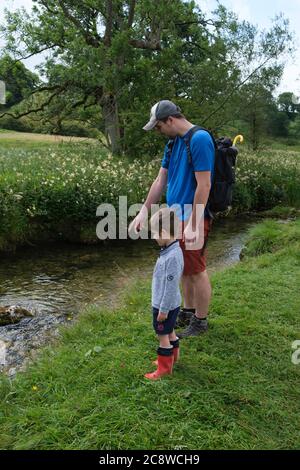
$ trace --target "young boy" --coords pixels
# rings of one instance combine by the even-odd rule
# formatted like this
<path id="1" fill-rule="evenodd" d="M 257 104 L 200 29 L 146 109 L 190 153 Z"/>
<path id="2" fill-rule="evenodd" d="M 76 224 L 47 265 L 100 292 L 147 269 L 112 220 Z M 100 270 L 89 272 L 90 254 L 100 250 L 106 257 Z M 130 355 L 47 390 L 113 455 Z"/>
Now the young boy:
<path id="1" fill-rule="evenodd" d="M 179 357 L 179 340 L 175 333 L 174 329 L 181 302 L 180 290 L 179 286 L 184 264 L 182 251 L 176 236 L 177 232 L 176 227 L 176 217 L 173 211 L 168 208 L 165 208 L 158 211 L 151 219 L 150 223 L 153 236 L 161 248 L 159 257 L 156 263 L 153 275 L 152 288 L 153 326 L 158 336 L 159 342 L 159 347 L 157 350 L 158 357 L 156 362 L 157 368 L 154 372 L 145 374 L 146 379 L 156 380 L 164 375 L 172 373 L 173 363 L 177 361 Z"/>

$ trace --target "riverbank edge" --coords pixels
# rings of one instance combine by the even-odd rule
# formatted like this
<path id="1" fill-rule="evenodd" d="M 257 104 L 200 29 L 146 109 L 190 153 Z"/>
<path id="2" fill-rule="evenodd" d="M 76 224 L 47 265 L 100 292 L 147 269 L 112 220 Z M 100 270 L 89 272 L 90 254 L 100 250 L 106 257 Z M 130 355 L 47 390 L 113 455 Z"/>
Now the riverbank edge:
<path id="1" fill-rule="evenodd" d="M 151 329 L 150 300 L 150 283 L 136 283 L 124 296 L 119 308 L 110 311 L 91 306 L 81 314 L 72 326 L 62 328 L 59 340 L 45 348 L 26 372 L 17 375 L 13 382 L 1 375 L 0 388 L 1 409 L 0 416 L 0 448 L 11 449 L 179 449 L 294 449 L 300 446 L 296 431 L 299 420 L 298 401 L 299 397 L 300 365 L 292 364 L 293 342 L 300 339 L 298 285 L 300 261 L 299 240 L 274 252 L 245 260 L 212 276 L 213 294 L 209 334 L 181 342 L 182 358 L 172 376 L 152 384 L 143 379 L 143 374 L 152 368 L 151 359 L 155 357 L 156 341 Z M 283 233 L 289 224 L 280 224 Z"/>
<path id="2" fill-rule="evenodd" d="M 70 243 L 76 245 L 99 245 L 110 242 L 107 240 L 100 240 L 97 236 L 96 231 L 97 223 L 100 221 L 96 218 L 93 222 L 80 224 L 63 221 L 54 228 L 48 224 L 37 222 L 32 222 L 30 228 L 28 236 L 14 242 L 14 243 L 7 239 L 2 235 L 0 235 L 0 255 L 15 253 L 20 249 L 25 247 L 44 246 L 51 245 L 59 242 Z M 268 211 L 247 211 L 239 213 L 232 212 L 217 214 L 214 219 L 218 220 L 223 218 L 236 219 L 247 218 L 260 219 L 258 218 L 291 219 L 297 217 L 300 213 L 299 208 L 276 206 Z"/>

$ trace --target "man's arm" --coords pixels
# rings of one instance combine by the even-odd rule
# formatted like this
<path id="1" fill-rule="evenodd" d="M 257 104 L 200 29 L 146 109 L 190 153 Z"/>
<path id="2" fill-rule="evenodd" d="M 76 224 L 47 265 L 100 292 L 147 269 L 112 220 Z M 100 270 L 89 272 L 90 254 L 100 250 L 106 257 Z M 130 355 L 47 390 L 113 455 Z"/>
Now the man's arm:
<path id="1" fill-rule="evenodd" d="M 157 177 L 154 181 L 149 191 L 148 195 L 144 204 L 142 208 L 139 213 L 131 223 L 128 230 L 135 229 L 133 230 L 138 231 L 141 229 L 141 225 L 147 216 L 148 212 L 151 207 L 151 205 L 157 203 L 160 199 L 162 195 L 165 190 L 167 184 L 167 180 L 168 170 L 161 167 Z"/>
<path id="2" fill-rule="evenodd" d="M 148 195 L 144 204 L 148 210 L 151 208 L 151 205 L 157 203 L 160 199 L 166 187 L 167 183 L 167 178 L 168 170 L 164 168 L 161 167 L 157 177 L 154 181 L 149 191 Z"/>

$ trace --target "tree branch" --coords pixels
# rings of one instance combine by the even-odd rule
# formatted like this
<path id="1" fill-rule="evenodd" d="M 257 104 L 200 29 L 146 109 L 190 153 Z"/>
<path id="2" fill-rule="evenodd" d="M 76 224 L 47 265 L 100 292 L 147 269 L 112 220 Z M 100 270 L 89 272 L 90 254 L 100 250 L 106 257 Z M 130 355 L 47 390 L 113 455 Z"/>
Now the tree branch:
<path id="1" fill-rule="evenodd" d="M 55 10 L 52 10 L 49 6 L 47 0 L 40 0 L 40 3 L 45 7 L 47 11 L 53 15 L 55 15 L 59 14 L 59 12 Z"/>
<path id="2" fill-rule="evenodd" d="M 191 45 L 195 47 L 196 47 L 202 51 L 206 52 L 207 53 L 208 53 L 207 48 L 201 46 L 197 43 L 192 41 L 187 41 L 186 43 L 187 45 Z"/>
<path id="3" fill-rule="evenodd" d="M 146 49 L 155 50 L 161 51 L 161 45 L 159 41 L 153 42 L 141 40 L 131 39 L 130 38 L 129 43 L 130 45 L 136 48 L 142 49 Z"/>
<path id="4" fill-rule="evenodd" d="M 31 96 L 34 94 L 45 91 L 50 91 L 55 90 L 57 89 L 62 91 L 66 89 L 69 86 L 73 84 L 73 82 L 69 80 L 67 80 L 67 81 L 63 83 L 63 85 L 49 85 L 41 87 L 38 88 L 33 91 L 32 92 L 30 96 Z"/>
<path id="5" fill-rule="evenodd" d="M 111 44 L 112 26 L 113 22 L 113 9 L 112 0 L 107 0 L 106 3 L 106 9 L 107 21 L 105 33 L 104 38 L 104 43 L 108 48 Z"/>
<path id="6" fill-rule="evenodd" d="M 0 118 L 4 117 L 5 115 L 13 117 L 14 119 L 18 119 L 22 117 L 26 116 L 32 113 L 37 113 L 35 112 L 43 111 L 45 107 L 49 105 L 55 96 L 56 96 L 63 90 L 58 90 L 58 91 L 54 93 L 49 97 L 47 101 L 42 104 L 39 108 L 32 109 L 28 111 L 21 113 L 17 115 L 11 114 L 13 113 L 6 112 L 0 115 Z"/>
<path id="7" fill-rule="evenodd" d="M 206 122 L 221 109 L 232 96 L 239 88 L 243 85 L 261 68 L 270 60 L 274 57 L 269 57 L 260 65 L 248 76 L 240 83 L 235 87 L 233 89 L 226 97 L 223 101 L 220 106 L 219 106 L 213 111 L 203 120 L 203 124 Z"/>
<path id="8" fill-rule="evenodd" d="M 27 56 L 23 57 L 25 56 L 19 57 L 20 58 L 14 60 L 13 63 L 15 63 L 21 60 L 25 60 L 37 54 L 44 52 L 46 50 L 52 49 L 53 48 L 57 46 L 57 44 L 53 44 L 53 45 L 43 48 L 38 51 L 32 53 Z"/>
<path id="9" fill-rule="evenodd" d="M 200 24 L 204 26 L 205 26 L 209 25 L 214 26 L 220 23 L 221 22 L 215 22 L 215 21 L 211 19 L 205 20 L 201 19 L 203 20 L 192 21 L 186 22 L 175 23 L 176 26 L 182 26 L 194 24 Z"/>
<path id="10" fill-rule="evenodd" d="M 128 20 L 128 28 L 129 30 L 132 26 L 134 18 L 135 8 L 136 4 L 136 0 L 131 0 L 130 2 L 130 6 Z"/>
<path id="11" fill-rule="evenodd" d="M 90 45 L 96 48 L 100 46 L 101 39 L 97 34 L 97 37 L 95 37 L 88 32 L 88 31 L 84 29 L 80 21 L 71 14 L 64 4 L 63 0 L 58 0 L 58 2 L 62 9 L 64 14 L 83 34 L 88 45 Z"/>

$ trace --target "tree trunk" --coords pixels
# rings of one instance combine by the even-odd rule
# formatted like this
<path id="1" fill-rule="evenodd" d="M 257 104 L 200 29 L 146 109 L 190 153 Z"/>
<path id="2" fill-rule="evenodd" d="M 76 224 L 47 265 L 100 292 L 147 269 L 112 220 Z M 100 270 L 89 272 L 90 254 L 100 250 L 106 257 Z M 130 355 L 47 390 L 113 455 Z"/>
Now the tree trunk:
<path id="1" fill-rule="evenodd" d="M 106 94 L 102 99 L 102 107 L 105 124 L 105 134 L 109 145 L 111 149 L 113 154 L 117 154 L 121 152 L 120 137 L 120 128 L 118 112 L 118 108 L 116 98 L 111 94 Z"/>

